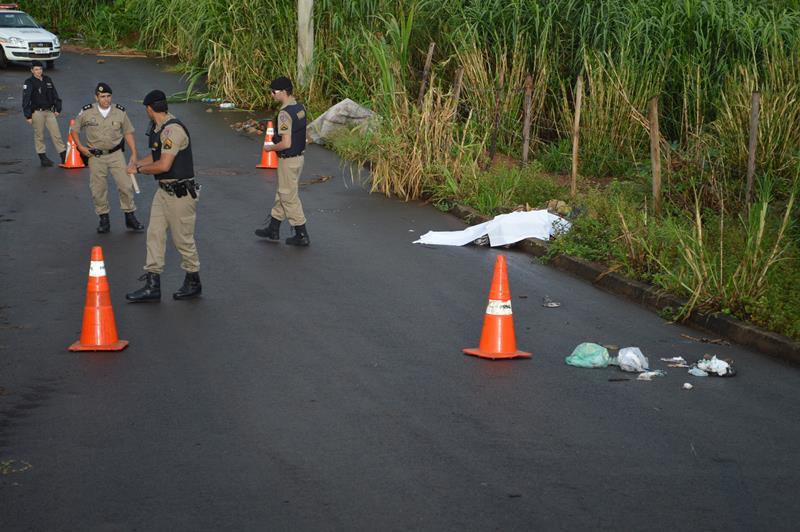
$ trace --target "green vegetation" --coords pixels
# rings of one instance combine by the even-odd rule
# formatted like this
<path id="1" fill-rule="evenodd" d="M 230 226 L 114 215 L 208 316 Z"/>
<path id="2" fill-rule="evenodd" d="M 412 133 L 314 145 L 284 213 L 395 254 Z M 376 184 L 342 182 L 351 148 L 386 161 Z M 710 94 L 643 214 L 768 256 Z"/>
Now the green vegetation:
<path id="1" fill-rule="evenodd" d="M 371 163 L 372 190 L 403 199 L 429 196 L 442 205 L 459 200 L 492 215 L 527 204 L 538 208 L 551 199 L 567 200 L 576 212 L 573 231 L 557 240 L 556 250 L 599 261 L 687 297 L 692 305 L 674 312 L 680 317 L 693 308 L 724 311 L 800 339 L 800 274 L 795 194 L 800 163 L 800 0 L 692 0 L 660 2 L 637 0 L 319 0 L 315 1 L 315 62 L 311 84 L 299 91 L 313 113 L 346 96 L 369 106 L 383 118 L 368 136 L 343 135 L 333 147 L 353 161 Z M 151 52 L 178 57 L 191 80 L 206 76 L 211 90 L 244 106 L 260 107 L 270 104 L 264 80 L 295 71 L 295 2 L 274 0 L 54 0 L 29 5 L 30 11 L 63 34 L 82 34 L 90 45 L 134 44 Z M 664 160 L 664 211 L 656 217 L 651 210 L 647 100 L 658 94 L 663 145 L 671 147 Z M 532 163 L 522 170 L 486 160 L 496 102 L 501 116 L 496 141 L 503 160 L 520 159 L 523 87 L 526 74 L 532 75 Z M 762 92 L 757 167 L 760 193 L 748 210 L 743 192 L 751 92 Z M 570 169 L 573 88 L 579 74 L 586 84 L 581 126 L 579 195 L 570 199 L 562 174 Z M 431 40 L 436 43 L 432 76 L 421 106 L 416 105 L 425 53 Z M 464 70 L 458 99 L 454 93 L 458 69 Z"/>

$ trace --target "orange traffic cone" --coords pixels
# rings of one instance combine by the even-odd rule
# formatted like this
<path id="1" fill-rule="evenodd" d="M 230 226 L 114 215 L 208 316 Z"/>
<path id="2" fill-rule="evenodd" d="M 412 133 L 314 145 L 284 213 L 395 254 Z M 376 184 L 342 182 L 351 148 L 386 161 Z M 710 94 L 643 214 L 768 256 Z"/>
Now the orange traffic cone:
<path id="1" fill-rule="evenodd" d="M 79 340 L 69 347 L 69 351 L 120 351 L 128 345 L 128 341 L 118 339 L 113 310 L 111 305 L 110 296 L 101 247 L 96 245 L 92 250 L 81 336 Z"/>
<path id="2" fill-rule="evenodd" d="M 262 155 L 260 163 L 255 168 L 276 169 L 277 167 L 277 155 L 275 151 L 266 151 L 262 149 Z M 267 126 L 264 143 L 264 146 L 273 145 L 272 139 L 274 134 L 273 124 L 272 121 L 268 121 Z"/>
<path id="3" fill-rule="evenodd" d="M 528 358 L 532 354 L 521 351 L 517 351 L 516 346 L 511 303 L 511 296 L 508 284 L 506 261 L 504 255 L 499 255 L 497 258 L 486 311 L 479 347 L 464 349 L 464 354 L 493 359 L 504 359 L 522 357 Z"/>
<path id="4" fill-rule="evenodd" d="M 81 157 L 76 145 L 69 132 L 74 124 L 74 118 L 70 122 L 70 128 L 68 132 L 67 151 L 64 163 L 59 164 L 60 167 L 69 169 L 86 167 Z"/>

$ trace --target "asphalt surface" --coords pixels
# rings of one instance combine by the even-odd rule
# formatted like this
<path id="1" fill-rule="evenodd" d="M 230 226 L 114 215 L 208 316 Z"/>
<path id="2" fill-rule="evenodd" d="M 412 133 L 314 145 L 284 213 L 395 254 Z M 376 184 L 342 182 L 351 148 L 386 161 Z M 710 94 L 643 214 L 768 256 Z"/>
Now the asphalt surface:
<path id="1" fill-rule="evenodd" d="M 306 250 L 268 243 L 253 236 L 273 201 L 275 172 L 256 170 L 261 140 L 234 133 L 227 125 L 250 115 L 236 112 L 208 112 L 202 103 L 171 106 L 191 130 L 202 193 L 196 228 L 204 293 L 202 299 L 176 303 L 168 295 L 183 282 L 177 254 L 169 243 L 161 304 L 129 305 L 123 294 L 140 286 L 146 236 L 124 231 L 115 188 L 110 186 L 112 233 L 98 236 L 85 170 L 40 169 L 19 105 L 26 68 L 18 65 L 0 74 L 0 530 L 467 530 L 638 529 L 790 530 L 800 519 L 800 405 L 798 368 L 739 347 L 698 343 L 680 335 L 703 336 L 512 251 L 507 252 L 518 348 L 534 352 L 532 360 L 492 361 L 463 356 L 460 349 L 477 345 L 497 249 L 416 246 L 410 242 L 428 229 L 459 229 L 463 223 L 422 203 L 406 203 L 366 193 L 335 154 L 315 146 L 308 149 L 303 181 L 331 175 L 331 180 L 301 189 L 312 245 Z M 139 101 L 153 87 L 171 93 L 184 88 L 181 79 L 154 61 L 66 55 L 52 75 L 65 102 L 60 128 L 87 103 L 98 80 L 112 85 L 115 102 L 128 107 L 142 151 L 147 118 Z M 121 353 L 74 354 L 66 348 L 79 337 L 91 246 L 103 245 L 118 330 L 131 345 Z M 617 369 L 579 369 L 564 365 L 564 358 L 582 341 L 641 347 L 655 368 L 667 368 L 667 376 L 643 383 Z M 679 355 L 693 361 L 706 353 L 733 358 L 739 373 L 735 378 L 695 378 L 658 360 Z M 154 183 L 140 176 L 139 216 L 146 224 Z M 563 304 L 558 309 L 541 306 L 544 295 Z"/>

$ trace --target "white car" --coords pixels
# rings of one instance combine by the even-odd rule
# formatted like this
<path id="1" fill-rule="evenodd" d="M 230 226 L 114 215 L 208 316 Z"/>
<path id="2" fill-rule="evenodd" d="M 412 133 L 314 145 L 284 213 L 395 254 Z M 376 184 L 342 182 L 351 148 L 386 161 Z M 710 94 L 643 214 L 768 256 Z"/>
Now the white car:
<path id="1" fill-rule="evenodd" d="M 40 60 L 46 63 L 48 69 L 54 68 L 55 60 L 59 58 L 61 50 L 60 42 L 57 36 L 41 27 L 26 13 L 17 9 L 17 4 L 0 4 L 0 68 L 5 68 L 9 61 L 25 61 Z"/>

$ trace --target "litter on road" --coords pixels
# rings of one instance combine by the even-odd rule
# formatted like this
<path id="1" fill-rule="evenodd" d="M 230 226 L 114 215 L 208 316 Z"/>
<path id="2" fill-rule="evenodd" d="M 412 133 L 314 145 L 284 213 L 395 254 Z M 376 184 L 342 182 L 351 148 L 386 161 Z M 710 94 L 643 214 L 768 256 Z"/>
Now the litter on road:
<path id="1" fill-rule="evenodd" d="M 677 356 L 676 357 L 666 358 L 661 358 L 660 360 L 668 363 L 668 367 L 677 368 L 686 368 L 690 367 L 686 360 L 683 357 Z"/>
<path id="2" fill-rule="evenodd" d="M 490 246 L 494 247 L 507 245 L 529 238 L 548 240 L 554 235 L 569 231 L 570 223 L 566 220 L 545 210 L 523 211 L 499 215 L 490 221 L 472 226 L 460 231 L 430 231 L 421 236 L 419 240 L 414 241 L 415 244 L 462 246 L 488 235 Z"/>
<path id="3" fill-rule="evenodd" d="M 688 370 L 689 375 L 690 374 L 697 377 L 707 377 L 708 373 L 698 368 L 694 367 Z"/>
<path id="4" fill-rule="evenodd" d="M 645 381 L 651 381 L 653 377 L 661 377 L 666 375 L 666 372 L 662 370 L 656 370 L 654 371 L 647 371 L 639 374 L 636 380 Z"/>
<path id="5" fill-rule="evenodd" d="M 693 387 L 693 385 L 687 382 L 683 384 L 683 389 L 687 390 L 691 390 Z"/>
<path id="6" fill-rule="evenodd" d="M 611 360 L 611 364 L 618 365 L 622 371 L 631 372 L 636 372 L 640 373 L 649 370 L 649 362 L 638 347 L 625 347 L 620 350 L 617 357 Z"/>
<path id="7" fill-rule="evenodd" d="M 734 376 L 736 372 L 730 361 L 722 360 L 714 356 L 709 358 L 707 354 L 704 359 L 699 360 L 696 364 L 697 368 L 710 374 L 711 374 L 723 377 L 729 377 Z"/>
<path id="8" fill-rule="evenodd" d="M 608 366 L 610 362 L 610 357 L 607 349 L 595 343 L 582 343 L 573 350 L 572 354 L 565 358 L 565 363 L 576 367 L 589 368 L 604 368 Z"/>
<path id="9" fill-rule="evenodd" d="M 543 301 L 542 306 L 548 308 L 557 308 L 561 306 L 561 303 L 554 301 L 548 296 L 547 295 L 543 297 Z"/>

